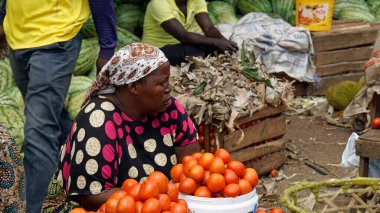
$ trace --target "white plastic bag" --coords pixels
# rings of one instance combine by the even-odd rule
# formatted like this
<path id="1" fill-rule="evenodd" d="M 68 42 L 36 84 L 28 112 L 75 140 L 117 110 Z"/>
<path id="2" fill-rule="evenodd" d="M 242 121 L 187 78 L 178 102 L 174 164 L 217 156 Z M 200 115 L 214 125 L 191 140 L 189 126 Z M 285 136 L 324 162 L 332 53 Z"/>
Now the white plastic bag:
<path id="1" fill-rule="evenodd" d="M 359 135 L 357 133 L 353 132 L 349 138 L 345 148 L 342 154 L 342 159 L 340 165 L 340 166 L 345 167 L 359 167 L 360 157 L 357 155 L 356 154 L 355 142 L 359 137 Z"/>

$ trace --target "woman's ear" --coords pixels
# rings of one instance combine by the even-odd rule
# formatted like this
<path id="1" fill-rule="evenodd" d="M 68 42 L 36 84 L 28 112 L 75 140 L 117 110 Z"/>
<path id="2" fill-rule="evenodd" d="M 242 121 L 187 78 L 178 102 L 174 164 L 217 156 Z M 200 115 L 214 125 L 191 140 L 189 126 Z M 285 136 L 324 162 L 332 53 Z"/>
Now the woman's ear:
<path id="1" fill-rule="evenodd" d="M 139 85 L 135 83 L 132 83 L 128 85 L 128 89 L 130 92 L 131 93 L 135 95 L 138 95 L 138 89 Z"/>

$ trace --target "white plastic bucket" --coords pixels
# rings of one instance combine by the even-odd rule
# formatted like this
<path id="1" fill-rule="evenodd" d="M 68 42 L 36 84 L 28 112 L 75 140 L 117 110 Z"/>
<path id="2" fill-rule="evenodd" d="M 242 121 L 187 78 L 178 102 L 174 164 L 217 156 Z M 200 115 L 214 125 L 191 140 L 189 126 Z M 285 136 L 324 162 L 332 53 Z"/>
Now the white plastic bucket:
<path id="1" fill-rule="evenodd" d="M 253 191 L 247 194 L 243 195 L 233 198 L 207 198 L 185 195 L 180 193 L 179 198 L 186 200 L 191 213 L 210 213 L 214 212 L 223 213 L 248 213 L 252 212 L 255 213 L 258 205 L 258 198 L 255 188 Z"/>

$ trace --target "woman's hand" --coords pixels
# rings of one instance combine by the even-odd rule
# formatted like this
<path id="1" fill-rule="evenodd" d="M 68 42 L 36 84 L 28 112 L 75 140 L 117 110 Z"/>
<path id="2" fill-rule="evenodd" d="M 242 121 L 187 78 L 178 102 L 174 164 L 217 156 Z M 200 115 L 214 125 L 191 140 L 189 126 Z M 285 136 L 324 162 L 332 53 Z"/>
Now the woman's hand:
<path id="1" fill-rule="evenodd" d="M 225 51 L 232 52 L 236 52 L 238 49 L 237 43 L 236 42 L 225 39 L 218 39 L 216 43 L 216 47 L 219 51 L 224 53 Z"/>

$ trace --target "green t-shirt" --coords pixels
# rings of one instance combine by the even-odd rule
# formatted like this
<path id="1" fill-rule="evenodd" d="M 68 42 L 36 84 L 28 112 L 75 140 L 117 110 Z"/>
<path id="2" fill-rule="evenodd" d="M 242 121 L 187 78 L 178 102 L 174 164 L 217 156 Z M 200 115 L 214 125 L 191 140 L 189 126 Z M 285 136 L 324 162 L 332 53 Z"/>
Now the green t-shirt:
<path id="1" fill-rule="evenodd" d="M 179 44 L 180 42 L 174 37 L 163 29 L 161 25 L 164 22 L 174 18 L 178 20 L 182 25 L 186 31 L 196 33 L 201 33 L 202 31 L 195 18 L 195 15 L 203 12 L 207 13 L 207 4 L 205 0 L 188 0 L 187 5 L 187 17 L 183 14 L 177 6 L 174 0 L 151 0 L 147 7 L 146 13 L 144 21 L 144 25 L 143 42 L 153 45 L 160 48 L 166 45 L 173 44 Z"/>

